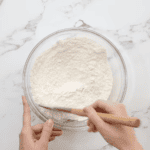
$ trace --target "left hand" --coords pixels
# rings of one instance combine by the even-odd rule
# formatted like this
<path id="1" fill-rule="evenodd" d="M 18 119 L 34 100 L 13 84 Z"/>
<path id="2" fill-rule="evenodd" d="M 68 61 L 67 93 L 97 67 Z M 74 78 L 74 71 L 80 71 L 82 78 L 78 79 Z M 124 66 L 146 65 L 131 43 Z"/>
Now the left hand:
<path id="1" fill-rule="evenodd" d="M 20 136 L 20 150 L 48 150 L 48 143 L 56 138 L 55 137 L 55 136 L 59 136 L 63 134 L 62 130 L 58 129 L 53 127 L 53 122 L 50 118 L 50 122 L 48 125 L 48 120 L 43 124 L 38 124 L 34 126 L 31 126 L 31 121 L 30 108 L 25 97 L 25 96 L 22 97 L 23 101 L 24 108 L 24 112 L 23 117 L 24 115 L 23 123 L 23 127 Z"/>

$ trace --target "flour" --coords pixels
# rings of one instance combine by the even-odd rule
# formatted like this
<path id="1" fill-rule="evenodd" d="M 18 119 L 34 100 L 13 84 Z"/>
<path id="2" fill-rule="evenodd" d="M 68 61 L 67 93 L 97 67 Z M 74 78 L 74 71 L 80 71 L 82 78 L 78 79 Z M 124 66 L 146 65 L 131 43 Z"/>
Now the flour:
<path id="1" fill-rule="evenodd" d="M 107 100 L 111 92 L 113 83 L 113 79 L 111 70 L 107 60 L 107 54 L 105 48 L 104 48 L 95 42 L 87 38 L 72 38 L 61 41 L 57 43 L 51 48 L 46 51 L 39 56 L 36 60 L 31 71 L 30 80 L 33 98 L 36 103 L 52 107 L 62 107 L 77 108 L 82 109 L 85 107 L 90 105 L 99 99 Z"/>
<path id="2" fill-rule="evenodd" d="M 82 88 L 83 90 L 82 84 L 79 82 L 68 82 L 64 84 L 62 84 L 64 85 L 59 88 L 54 90 L 54 93 L 60 94 L 61 92 L 63 94 L 67 92 L 73 92 L 80 88 Z"/>

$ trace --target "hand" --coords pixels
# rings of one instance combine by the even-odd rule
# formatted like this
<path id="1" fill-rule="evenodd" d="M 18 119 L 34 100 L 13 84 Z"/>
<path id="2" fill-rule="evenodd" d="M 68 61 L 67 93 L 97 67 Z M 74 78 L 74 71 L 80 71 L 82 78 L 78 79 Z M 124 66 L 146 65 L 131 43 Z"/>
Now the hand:
<path id="1" fill-rule="evenodd" d="M 30 112 L 30 108 L 25 97 L 23 95 L 22 100 L 23 98 L 24 112 L 23 117 L 24 115 L 23 123 L 23 127 L 20 136 L 20 150 L 48 150 L 48 143 L 56 138 L 55 137 L 55 136 L 59 136 L 63 134 L 62 130 L 55 128 L 53 128 L 53 124 L 54 124 L 52 120 L 50 118 L 50 122 L 47 120 L 44 124 L 40 124 L 33 126 L 31 126 L 31 119 Z"/>
<path id="2" fill-rule="evenodd" d="M 143 149 L 142 148 L 142 147 L 138 142 L 136 138 L 134 129 L 132 127 L 128 127 L 123 125 L 111 124 L 108 123 L 103 121 L 97 114 L 96 112 L 107 113 L 113 114 L 119 116 L 125 117 L 129 117 L 127 114 L 125 106 L 123 104 L 115 103 L 106 103 L 108 102 L 97 100 L 99 101 L 97 101 L 88 107 L 86 107 L 82 110 L 85 112 L 89 119 L 87 123 L 87 124 L 89 127 L 88 131 L 91 132 L 99 132 L 104 138 L 107 142 L 119 149 L 122 150 L 126 149 L 131 150 L 129 149 L 136 150 L 136 148 L 139 150 Z"/>

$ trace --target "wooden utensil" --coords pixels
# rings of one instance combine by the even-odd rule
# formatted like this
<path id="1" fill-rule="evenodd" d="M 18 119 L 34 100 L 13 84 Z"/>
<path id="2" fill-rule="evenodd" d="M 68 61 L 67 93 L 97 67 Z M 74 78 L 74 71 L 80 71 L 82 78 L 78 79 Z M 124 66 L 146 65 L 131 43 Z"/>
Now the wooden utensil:
<path id="1" fill-rule="evenodd" d="M 97 112 L 97 115 L 103 119 L 103 121 L 108 122 L 106 123 L 117 124 L 133 127 L 137 127 L 136 128 L 140 126 L 140 119 L 139 119 L 136 117 L 125 117 L 114 115 L 115 114 L 101 113 Z M 51 108 L 46 106 L 40 105 L 38 106 L 40 106 L 47 109 L 56 109 L 56 110 L 70 113 L 75 114 L 81 116 L 86 116 L 86 115 L 83 110 L 84 109 L 80 109 L 66 108 L 60 108 L 62 107 L 56 108 Z"/>

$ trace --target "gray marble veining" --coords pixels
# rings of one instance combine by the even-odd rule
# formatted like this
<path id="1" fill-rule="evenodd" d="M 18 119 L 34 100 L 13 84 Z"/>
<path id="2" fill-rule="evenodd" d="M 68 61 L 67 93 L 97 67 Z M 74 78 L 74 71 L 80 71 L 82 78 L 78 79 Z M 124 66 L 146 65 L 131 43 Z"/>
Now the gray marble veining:
<path id="1" fill-rule="evenodd" d="M 150 79 L 150 60 L 148 59 L 150 56 L 150 11 L 148 7 L 149 0 L 143 0 L 145 1 L 138 0 L 134 3 L 129 0 L 124 1 L 125 7 L 118 0 L 114 1 L 82 0 L 67 0 L 63 1 L 55 0 L 42 0 L 22 1 L 23 5 L 17 0 L 12 1 L 10 0 L 0 0 L 0 59 L 0 122 L 1 126 L 0 131 L 0 144 L 4 150 L 10 149 L 15 150 L 19 148 L 18 136 L 22 127 L 22 119 L 23 107 L 21 97 L 24 93 L 22 87 L 22 75 L 25 62 L 30 52 L 37 42 L 47 35 L 55 31 L 62 29 L 75 27 L 91 29 L 102 34 L 115 44 L 118 48 L 125 60 L 130 60 L 135 71 L 135 79 L 131 78 L 130 81 L 135 80 L 136 84 L 128 88 L 134 92 L 131 99 L 125 101 L 127 109 L 130 105 L 129 115 L 141 119 L 141 125 L 139 128 L 135 129 L 137 137 L 145 150 L 149 150 L 150 128 L 150 96 L 149 92 L 143 92 L 145 91 L 149 91 Z M 49 149 L 61 149 L 62 146 L 58 143 L 63 143 L 67 149 L 73 150 L 77 149 L 92 150 L 98 150 L 117 149 L 106 143 L 99 134 L 94 134 L 86 132 L 83 133 L 66 131 L 64 136 L 60 137 L 53 142 L 49 142 Z M 31 111 L 31 124 L 34 125 L 40 123 L 44 123 Z M 129 9 L 127 13 L 123 10 L 118 13 L 116 12 L 119 8 L 128 7 L 133 9 Z M 109 60 L 111 61 L 112 57 L 110 55 Z M 130 106 L 133 104 L 134 109 Z M 127 61 L 126 64 L 131 65 Z M 82 138 L 84 141 L 80 143 Z M 123 20 L 121 15 L 124 15 Z M 26 8 L 20 10 L 19 8 Z M 141 15 L 144 17 L 137 17 Z M 26 21 L 22 23 L 24 19 Z M 137 100 L 138 96 L 140 100 Z M 71 136 L 73 140 L 69 138 Z"/>

